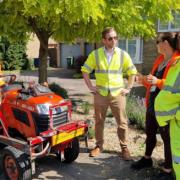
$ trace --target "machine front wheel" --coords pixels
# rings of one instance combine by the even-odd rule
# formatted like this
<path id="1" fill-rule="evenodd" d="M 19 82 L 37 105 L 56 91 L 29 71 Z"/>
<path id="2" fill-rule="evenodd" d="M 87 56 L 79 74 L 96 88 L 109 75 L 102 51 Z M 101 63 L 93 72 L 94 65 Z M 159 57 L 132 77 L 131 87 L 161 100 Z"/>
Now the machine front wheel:
<path id="1" fill-rule="evenodd" d="M 8 146 L 9 147 L 5 147 L 2 151 L 2 166 L 4 174 L 6 178 L 7 179 L 12 180 L 20 180 L 18 179 L 25 180 L 30 180 L 32 176 L 31 163 L 29 159 L 28 155 L 20 151 L 15 148 Z"/>
<path id="2" fill-rule="evenodd" d="M 64 150 L 64 162 L 66 163 L 70 163 L 74 161 L 78 156 L 79 154 L 79 142 L 78 138 L 74 138 L 71 143 L 69 147 L 65 149 Z"/>

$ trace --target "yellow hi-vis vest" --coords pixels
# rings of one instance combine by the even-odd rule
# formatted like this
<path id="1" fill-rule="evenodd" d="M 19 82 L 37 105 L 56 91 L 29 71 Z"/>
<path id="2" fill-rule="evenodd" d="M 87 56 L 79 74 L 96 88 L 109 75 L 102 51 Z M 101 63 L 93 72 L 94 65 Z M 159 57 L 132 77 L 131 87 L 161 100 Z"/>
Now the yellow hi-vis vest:
<path id="1" fill-rule="evenodd" d="M 113 96 L 117 96 L 120 92 L 121 88 L 124 88 L 123 72 L 124 74 L 125 72 L 128 76 L 133 75 L 137 73 L 137 71 L 131 60 L 130 56 L 124 51 L 116 47 L 114 50 L 114 54 L 109 65 L 105 52 L 105 50 L 103 47 L 96 50 L 95 50 L 89 55 L 87 60 L 84 64 L 81 69 L 82 72 L 90 73 L 94 70 L 95 70 L 96 84 L 97 87 L 99 92 L 102 96 L 107 96 L 109 92 Z"/>
<path id="2" fill-rule="evenodd" d="M 165 85 L 156 98 L 155 103 L 156 118 L 160 126 L 165 126 L 169 121 L 170 123 L 170 131 L 171 147 L 172 153 L 173 167 L 175 171 L 176 177 L 177 180 L 180 180 L 180 59 L 178 59 L 170 68 L 166 78 Z"/>
<path id="3" fill-rule="evenodd" d="M 0 78 L 0 86 L 3 86 L 5 83 L 6 82 L 2 79 L 4 78 Z M 0 66 L 0 75 L 2 75 L 1 64 Z"/>

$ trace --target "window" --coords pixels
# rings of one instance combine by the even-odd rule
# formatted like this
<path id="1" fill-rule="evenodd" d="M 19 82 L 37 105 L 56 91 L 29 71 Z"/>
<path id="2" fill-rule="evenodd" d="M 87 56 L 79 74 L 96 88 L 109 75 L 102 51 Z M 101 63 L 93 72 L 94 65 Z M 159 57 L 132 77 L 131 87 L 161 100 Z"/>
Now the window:
<path id="1" fill-rule="evenodd" d="M 174 20 L 167 23 L 161 22 L 159 19 L 158 24 L 158 32 L 165 32 L 170 31 L 168 32 L 173 31 L 180 31 L 180 10 L 178 11 L 172 11 L 173 18 Z"/>
<path id="2" fill-rule="evenodd" d="M 128 53 L 131 57 L 134 64 L 138 64 L 142 63 L 141 53 L 141 49 L 142 45 L 141 47 L 142 42 L 141 40 L 137 38 L 138 39 L 123 39 L 119 41 L 119 47 L 127 52 L 128 52 Z"/>

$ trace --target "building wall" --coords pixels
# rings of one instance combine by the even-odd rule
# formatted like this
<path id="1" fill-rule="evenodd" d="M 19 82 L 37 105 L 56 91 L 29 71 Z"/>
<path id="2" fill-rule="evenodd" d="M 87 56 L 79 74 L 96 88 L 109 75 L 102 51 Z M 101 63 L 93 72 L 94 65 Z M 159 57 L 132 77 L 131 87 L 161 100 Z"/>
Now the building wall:
<path id="1" fill-rule="evenodd" d="M 40 43 L 36 35 L 35 34 L 31 34 L 31 35 L 26 47 L 27 48 L 26 53 L 28 57 L 28 58 L 32 59 L 40 57 L 39 56 L 39 51 Z M 53 65 L 51 61 L 50 65 L 52 64 L 53 67 L 59 67 L 60 65 L 60 59 L 59 44 L 55 41 L 53 39 L 49 39 L 48 45 L 49 51 L 49 56 L 53 56 L 54 57 L 50 57 L 53 61 Z M 50 53 L 51 52 L 53 53 Z"/>
<path id="2" fill-rule="evenodd" d="M 37 39 L 36 35 L 33 34 L 30 36 L 30 40 L 28 42 L 26 47 L 27 49 L 26 53 L 27 53 L 28 58 L 38 58 L 39 56 L 39 50 L 40 44 L 38 38 Z"/>
<path id="3" fill-rule="evenodd" d="M 143 47 L 143 52 L 142 59 L 143 57 L 142 72 L 144 74 L 149 74 L 152 68 L 153 63 L 156 57 L 157 57 L 157 53 L 156 44 L 155 40 L 147 40 L 149 41 L 144 40 Z"/>
<path id="4" fill-rule="evenodd" d="M 27 53 L 28 58 L 35 58 L 39 57 L 39 51 L 40 43 L 36 35 L 35 34 L 31 34 L 31 35 L 26 47 L 27 49 L 26 53 Z M 52 39 L 51 40 L 50 38 L 48 43 L 51 49 L 51 44 L 53 45 L 57 45 L 58 43 Z"/>
<path id="5" fill-rule="evenodd" d="M 74 44 L 69 44 L 61 43 L 60 46 L 60 53 L 61 51 L 60 58 L 60 67 L 63 68 L 68 68 L 67 58 L 71 58 L 72 57 L 74 61 L 78 56 L 82 55 L 82 49 L 80 45 L 80 43 Z"/>
<path id="6" fill-rule="evenodd" d="M 139 73 L 142 73 L 143 69 L 143 64 L 135 64 L 136 68 Z"/>

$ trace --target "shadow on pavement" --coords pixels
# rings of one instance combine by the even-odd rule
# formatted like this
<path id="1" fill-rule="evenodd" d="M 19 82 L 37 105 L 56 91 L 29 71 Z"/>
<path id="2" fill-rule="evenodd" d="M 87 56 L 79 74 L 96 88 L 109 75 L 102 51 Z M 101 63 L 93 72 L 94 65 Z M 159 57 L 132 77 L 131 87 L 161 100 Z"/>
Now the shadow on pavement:
<path id="1" fill-rule="evenodd" d="M 59 68 L 55 68 L 53 69 L 48 69 L 47 72 L 48 77 L 57 77 L 61 78 L 72 79 L 74 74 L 75 74 L 75 70 L 73 69 L 67 69 Z M 23 71 L 18 74 L 21 76 L 29 76 L 38 77 L 38 70 L 32 70 L 30 71 Z"/>
<path id="2" fill-rule="evenodd" d="M 135 171 L 130 168 L 132 161 L 123 161 L 117 153 L 118 152 L 112 152 L 108 151 L 108 153 L 104 152 L 99 156 L 95 158 L 89 157 L 89 150 L 86 148 L 81 148 L 79 156 L 76 161 L 70 164 L 62 163 L 57 159 L 55 155 L 50 155 L 46 157 L 42 158 L 36 160 L 36 173 L 33 177 L 33 180 L 42 180 L 46 179 L 51 180 L 79 180 L 83 179 L 88 180 L 111 179 L 116 180 L 159 180 L 155 177 L 158 173 L 158 169 L 156 168 L 144 169 L 140 171 Z M 5 179 L 2 173 L 2 168 L 0 174 L 0 179 Z"/>

